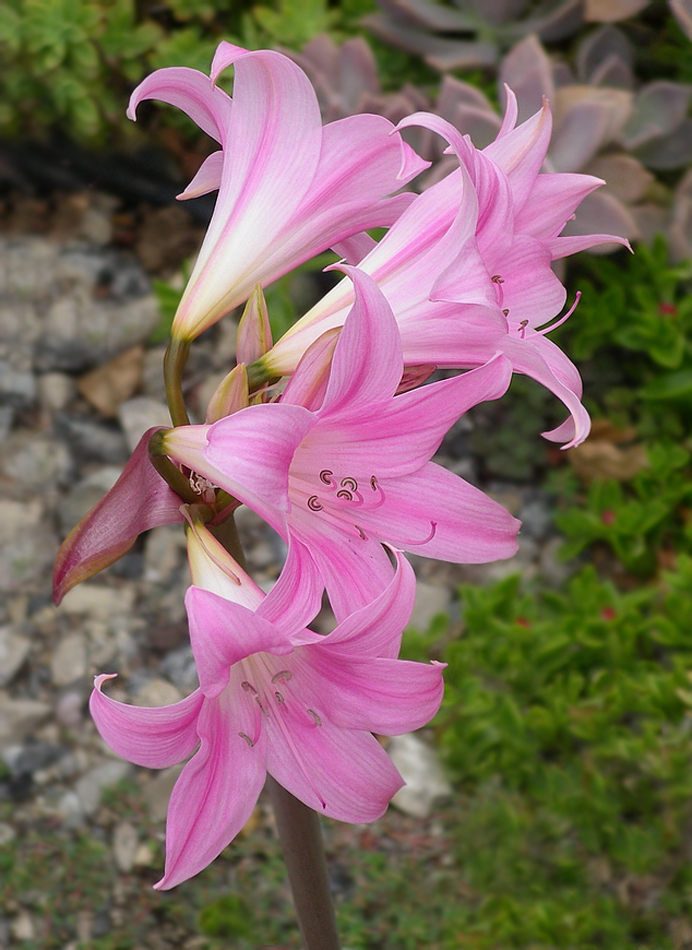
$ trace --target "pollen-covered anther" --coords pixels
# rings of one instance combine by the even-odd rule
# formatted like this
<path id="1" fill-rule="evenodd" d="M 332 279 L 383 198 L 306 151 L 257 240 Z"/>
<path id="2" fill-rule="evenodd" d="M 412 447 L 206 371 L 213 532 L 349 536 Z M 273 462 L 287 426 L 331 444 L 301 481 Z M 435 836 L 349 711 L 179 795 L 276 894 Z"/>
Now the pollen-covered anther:
<path id="1" fill-rule="evenodd" d="M 241 688 L 246 692 L 252 692 L 253 695 L 257 695 L 257 689 L 248 681 L 246 680 L 241 683 Z"/>
<path id="2" fill-rule="evenodd" d="M 330 477 L 334 474 L 332 470 L 324 470 L 320 471 L 319 475 L 320 481 L 332 488 L 333 484 Z"/>
<path id="3" fill-rule="evenodd" d="M 317 495 L 313 495 L 308 498 L 306 503 L 308 508 L 313 512 L 317 512 L 323 509 L 323 505 L 319 501 Z"/>
<path id="4" fill-rule="evenodd" d="M 277 691 L 275 691 L 274 696 L 275 694 L 276 701 L 280 704 L 285 702 L 285 698 L 281 692 Z"/>
<path id="5" fill-rule="evenodd" d="M 254 743 L 252 739 L 246 734 L 242 732 L 238 732 L 238 736 L 245 740 L 250 748 L 254 747 Z"/>
<path id="6" fill-rule="evenodd" d="M 529 319 L 523 319 L 519 324 L 519 330 L 522 340 L 525 336 L 526 328 L 529 323 Z"/>
<path id="7" fill-rule="evenodd" d="M 273 685 L 278 682 L 282 682 L 287 683 L 291 679 L 293 674 L 290 670 L 281 670 L 272 676 L 271 681 Z"/>
<path id="8" fill-rule="evenodd" d="M 348 501 L 353 501 L 353 496 L 352 492 L 344 488 L 337 491 L 336 496 L 337 498 Z"/>
<path id="9" fill-rule="evenodd" d="M 320 726 L 322 725 L 322 721 L 319 715 L 315 711 L 310 708 L 307 708 L 306 711 L 313 719 L 315 723 L 315 725 Z"/>
<path id="10" fill-rule="evenodd" d="M 347 477 L 342 479 L 340 483 L 341 488 L 347 489 L 352 492 L 356 492 L 358 488 L 358 483 L 355 478 L 351 477 Z"/>

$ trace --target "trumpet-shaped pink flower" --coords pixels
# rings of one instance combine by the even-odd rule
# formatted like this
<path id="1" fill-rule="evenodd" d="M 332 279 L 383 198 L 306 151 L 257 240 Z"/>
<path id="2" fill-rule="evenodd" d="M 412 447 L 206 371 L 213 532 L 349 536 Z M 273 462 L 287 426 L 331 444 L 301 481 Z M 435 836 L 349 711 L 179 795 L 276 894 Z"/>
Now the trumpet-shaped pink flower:
<path id="1" fill-rule="evenodd" d="M 207 159 L 180 198 L 190 198 L 216 189 L 220 190 L 210 225 L 171 329 L 175 338 L 191 340 L 248 297 L 256 283 L 265 285 L 324 249 L 370 227 L 391 225 L 413 198 L 408 194 L 386 199 L 427 166 L 393 131 L 392 123 L 378 115 L 357 115 L 322 126 L 317 97 L 305 73 L 292 61 L 274 50 L 249 51 L 222 41 L 216 52 L 209 77 L 186 67 L 156 70 L 134 90 L 128 114 L 132 119 L 141 100 L 154 97 L 179 107 L 222 146 Z M 214 85 L 221 72 L 234 65 L 234 99 Z"/>
<path id="2" fill-rule="evenodd" d="M 325 637 L 300 627 L 303 578 L 282 582 L 281 596 L 264 595 L 206 530 L 200 527 L 188 535 L 194 584 L 186 598 L 192 644 L 198 668 L 201 687 L 181 702 L 161 708 L 134 707 L 114 701 L 101 691 L 109 675 L 98 676 L 89 706 L 102 738 L 121 756 L 145 767 L 165 768 L 194 754 L 182 771 L 170 799 L 167 822 L 165 875 L 155 887 L 168 889 L 202 870 L 228 845 L 249 818 L 268 773 L 305 804 L 326 815 L 349 822 L 367 822 L 380 817 L 403 781 L 372 732 L 393 736 L 422 726 L 437 712 L 443 695 L 442 666 L 397 660 L 402 630 L 409 619 L 415 594 L 415 577 L 402 555 L 396 554 L 396 571 L 376 600 L 348 618 Z"/>
<path id="3" fill-rule="evenodd" d="M 329 334 L 307 353 L 278 403 L 251 406 L 211 425 L 174 428 L 166 432 L 163 443 L 168 454 L 253 508 L 285 538 L 299 540 L 320 571 L 338 620 L 375 598 L 387 582 L 391 565 L 381 542 L 426 556 L 464 563 L 483 562 L 513 555 L 519 523 L 500 505 L 458 477 L 430 460 L 450 426 L 470 407 L 503 394 L 511 376 L 511 365 L 502 355 L 470 373 L 395 395 L 404 370 L 400 334 L 389 304 L 371 279 L 354 268 L 347 268 L 356 288 L 356 301 L 334 348 Z"/>
<path id="4" fill-rule="evenodd" d="M 390 302 L 401 332 L 405 364 L 431 364 L 450 367 L 480 366 L 500 350 L 511 361 L 513 369 L 539 381 L 561 399 L 572 415 L 569 421 L 545 437 L 577 444 L 589 434 L 589 417 L 581 403 L 581 380 L 573 363 L 544 335 L 565 304 L 566 291 L 551 269 L 552 260 L 603 242 L 628 243 L 621 238 L 602 234 L 574 237 L 558 236 L 583 198 L 603 182 L 585 174 L 540 174 L 550 138 L 551 116 L 548 106 L 517 128 L 515 97 L 508 91 L 507 115 L 496 141 L 480 153 L 445 120 L 423 112 L 401 121 L 400 128 L 418 123 L 442 134 L 451 142 L 461 167 L 420 195 L 376 246 L 359 261 L 359 267 L 373 277 Z M 302 352 L 325 330 L 343 324 L 354 297 L 350 283 L 344 279 L 284 335 L 258 363 L 269 376 L 293 373 Z M 363 243 L 346 245 L 346 251 L 363 249 Z"/>

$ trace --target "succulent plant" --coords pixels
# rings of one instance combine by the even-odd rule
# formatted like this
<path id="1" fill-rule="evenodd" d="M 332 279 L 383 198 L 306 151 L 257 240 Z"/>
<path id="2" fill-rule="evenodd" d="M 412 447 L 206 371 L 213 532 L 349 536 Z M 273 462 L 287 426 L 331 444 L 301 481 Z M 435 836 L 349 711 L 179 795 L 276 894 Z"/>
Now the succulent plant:
<path id="1" fill-rule="evenodd" d="M 576 52 L 576 75 L 563 63 L 552 61 L 536 37 L 527 37 L 514 47 L 500 65 L 500 99 L 504 97 L 504 82 L 518 95 L 520 121 L 536 111 L 545 95 L 552 107 L 555 125 L 548 160 L 552 171 L 590 173 L 606 179 L 607 185 L 586 199 L 581 206 L 579 224 L 573 223 L 574 233 L 599 229 L 631 238 L 649 237 L 657 230 L 665 229 L 667 194 L 648 169 L 661 170 L 680 168 L 692 160 L 692 121 L 687 116 L 692 87 L 663 80 L 655 81 L 637 89 L 632 68 L 632 50 L 625 35 L 609 24 L 589 35 Z M 438 105 L 461 130 L 470 134 L 479 147 L 493 139 L 502 121 L 485 95 L 473 86 L 445 76 Z"/>
<path id="2" fill-rule="evenodd" d="M 525 35 L 535 34 L 547 41 L 562 40 L 577 31 L 583 23 L 583 0 L 545 0 L 538 2 L 523 0 L 454 0 L 454 6 L 444 6 L 431 0 L 378 0 L 379 12 L 365 18 L 363 22 L 373 33 L 388 43 L 424 57 L 429 65 L 443 72 L 456 69 L 494 66 L 502 53 Z"/>

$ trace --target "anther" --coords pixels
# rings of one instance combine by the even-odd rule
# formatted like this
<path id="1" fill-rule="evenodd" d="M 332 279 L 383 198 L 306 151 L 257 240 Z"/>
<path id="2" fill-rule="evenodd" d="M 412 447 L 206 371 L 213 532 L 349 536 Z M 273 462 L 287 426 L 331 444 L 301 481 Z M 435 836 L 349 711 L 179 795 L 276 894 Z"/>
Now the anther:
<path id="1" fill-rule="evenodd" d="M 344 499 L 348 501 L 353 501 L 353 494 L 347 489 L 344 488 L 339 490 L 336 494 L 336 498 Z"/>
<path id="2" fill-rule="evenodd" d="M 493 283 L 500 284 L 504 283 L 504 279 L 498 274 L 491 276 L 491 280 Z"/>
<path id="3" fill-rule="evenodd" d="M 287 682 L 292 678 L 292 672 L 289 670 L 281 670 L 274 675 L 271 679 L 271 683 L 275 684 L 280 681 Z"/>
<path id="4" fill-rule="evenodd" d="M 313 718 L 317 726 L 322 726 L 322 721 L 318 714 L 313 710 L 307 707 L 306 712 Z"/>
<path id="5" fill-rule="evenodd" d="M 324 470 L 320 471 L 319 476 L 320 480 L 326 485 L 331 486 L 332 484 L 330 476 L 334 474 L 332 470 Z"/>
<path id="6" fill-rule="evenodd" d="M 284 697 L 279 691 L 275 691 L 275 697 L 278 703 L 284 703 L 285 701 Z"/>
<path id="7" fill-rule="evenodd" d="M 243 681 L 241 684 L 241 688 L 246 692 L 251 691 L 253 695 L 257 695 L 257 691 L 252 684 L 247 681 Z"/>
<path id="8" fill-rule="evenodd" d="M 358 484 L 355 478 L 349 477 L 345 477 L 340 483 L 341 487 L 349 490 L 353 492 L 356 492 L 358 488 Z"/>
<path id="9" fill-rule="evenodd" d="M 510 310 L 506 308 L 502 310 L 503 315 L 506 317 L 509 315 Z"/>
<path id="10" fill-rule="evenodd" d="M 264 716 L 269 716 L 269 714 L 263 705 L 260 699 L 259 699 L 256 695 L 255 700 Z"/>
<path id="11" fill-rule="evenodd" d="M 371 488 L 373 491 L 377 491 L 378 487 L 378 480 L 376 476 L 372 475 L 370 479 L 370 484 Z"/>
<path id="12" fill-rule="evenodd" d="M 309 497 L 306 504 L 308 508 L 314 512 L 317 512 L 323 509 L 323 505 L 319 503 L 318 499 L 319 498 L 315 495 Z"/>
<path id="13" fill-rule="evenodd" d="M 254 743 L 252 739 L 246 734 L 242 732 L 238 732 L 239 737 L 243 738 L 251 749 L 254 745 Z"/>
<path id="14" fill-rule="evenodd" d="M 519 322 L 519 329 L 522 340 L 525 336 L 526 327 L 528 326 L 529 320 L 525 319 Z"/>
<path id="15" fill-rule="evenodd" d="M 364 532 L 360 526 L 356 524 L 354 524 L 354 526 L 357 530 L 362 540 L 367 541 L 368 539 Z"/>

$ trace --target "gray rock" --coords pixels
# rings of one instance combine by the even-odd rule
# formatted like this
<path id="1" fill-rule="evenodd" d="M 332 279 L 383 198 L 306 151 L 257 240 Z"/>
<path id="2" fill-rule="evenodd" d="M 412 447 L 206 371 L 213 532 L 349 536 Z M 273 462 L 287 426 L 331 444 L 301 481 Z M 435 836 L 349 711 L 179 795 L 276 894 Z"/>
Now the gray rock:
<path id="1" fill-rule="evenodd" d="M 80 778 L 76 784 L 75 789 L 82 811 L 88 816 L 94 814 L 100 805 L 101 795 L 104 789 L 117 783 L 132 773 L 134 767 L 126 762 L 119 760 L 111 760 L 96 766 Z"/>
<path id="2" fill-rule="evenodd" d="M 181 700 L 183 696 L 175 686 L 166 680 L 156 677 L 146 682 L 137 692 L 134 698 L 135 705 L 145 707 L 159 707 L 173 704 Z"/>
<path id="3" fill-rule="evenodd" d="M 119 409 L 118 416 L 125 433 L 130 451 L 134 451 L 142 436 L 148 429 L 157 426 L 170 427 L 171 423 L 169 411 L 165 404 L 145 396 L 130 399 L 122 403 Z"/>
<path id="4" fill-rule="evenodd" d="M 22 630 L 22 626 L 6 625 L 0 628 L 0 687 L 5 687 L 12 681 L 23 665 L 31 649 L 31 640 Z"/>
<path id="5" fill-rule="evenodd" d="M 186 544 L 185 535 L 179 525 L 158 527 L 149 531 L 145 543 L 144 557 L 145 569 L 145 580 L 149 583 L 153 583 L 166 585 L 171 581 L 180 568 L 185 557 Z"/>
<path id="6" fill-rule="evenodd" d="M 36 742 L 29 742 L 24 745 L 17 745 L 6 748 L 3 753 L 3 758 L 11 773 L 15 776 L 29 776 L 52 765 L 65 755 L 65 749 L 61 746 L 46 742 L 38 741 Z"/>
<path id="7" fill-rule="evenodd" d="M 29 699 L 12 699 L 5 692 L 0 692 L 0 748 L 5 748 L 9 745 L 19 743 L 52 714 L 52 708 L 48 703 Z"/>
<path id="8" fill-rule="evenodd" d="M 36 399 L 37 391 L 35 378 L 31 372 L 14 369 L 7 361 L 0 360 L 0 402 L 15 408 L 24 409 L 31 407 Z"/>
<path id="9" fill-rule="evenodd" d="M 437 614 L 448 612 L 451 601 L 451 594 L 449 589 L 418 580 L 416 584 L 416 598 L 410 622 L 411 626 L 423 632 L 427 630 L 432 620 Z"/>
<path id="10" fill-rule="evenodd" d="M 426 818 L 430 813 L 435 800 L 451 794 L 452 788 L 445 775 L 435 751 L 413 733 L 393 737 L 387 747 L 387 753 L 407 784 L 393 796 L 392 804 L 407 814 L 420 818 Z"/>
<path id="11" fill-rule="evenodd" d="M 37 377 L 37 392 L 39 401 L 42 407 L 53 413 L 60 411 L 76 396 L 77 390 L 75 379 L 67 374 L 56 372 L 48 372 Z"/>
<path id="12" fill-rule="evenodd" d="M 87 653 L 85 640 L 81 633 L 75 632 L 64 637 L 58 644 L 51 658 L 51 675 L 53 683 L 57 686 L 66 686 L 71 684 L 85 676 L 87 667 Z"/>
<path id="13" fill-rule="evenodd" d="M 111 465 L 124 465 L 130 454 L 126 437 L 122 432 L 106 423 L 75 415 L 63 411 L 56 415 L 55 425 L 57 434 L 65 438 L 76 456 L 86 460 L 104 463 Z"/>
<path id="14" fill-rule="evenodd" d="M 175 784 L 183 768 L 182 764 L 167 769 L 160 772 L 143 787 L 143 797 L 147 805 L 150 816 L 153 820 L 162 820 L 166 817 L 169 799 Z"/>
<path id="15" fill-rule="evenodd" d="M 131 871 L 135 863 L 135 858 L 139 844 L 137 831 L 133 825 L 123 820 L 116 825 L 113 836 L 113 851 L 116 864 L 120 871 L 124 873 Z"/>
<path id="16" fill-rule="evenodd" d="M 6 441 L 0 465 L 0 472 L 14 482 L 13 490 L 21 497 L 31 497 L 40 492 L 50 492 L 69 483 L 73 468 L 73 462 L 70 454 L 64 444 L 47 436 L 25 431 L 18 431 L 11 434 Z"/>
<path id="17" fill-rule="evenodd" d="M 42 503 L 37 500 L 26 503 L 8 500 L 0 500 L 0 592 L 10 592 L 29 585 L 33 582 L 50 576 L 50 572 L 57 549 L 57 541 L 51 528 L 47 521 Z"/>
<path id="18" fill-rule="evenodd" d="M 55 714 L 57 722 L 64 727 L 73 729 L 78 727 L 83 722 L 83 712 L 84 700 L 81 694 L 75 691 L 69 691 L 60 697 L 56 705 Z"/>
<path id="19" fill-rule="evenodd" d="M 161 663 L 160 668 L 162 675 L 172 682 L 182 694 L 190 694 L 199 684 L 196 666 L 191 646 L 186 644 L 168 654 Z"/>
<path id="20" fill-rule="evenodd" d="M 4 443 L 7 439 L 13 424 L 15 416 L 15 410 L 9 406 L 0 406 L 0 443 Z"/>
<path id="21" fill-rule="evenodd" d="M 67 535 L 72 528 L 98 503 L 118 479 L 122 470 L 119 466 L 105 466 L 90 474 L 76 483 L 74 487 L 63 499 L 57 511 L 60 529 L 63 536 Z"/>
<path id="22" fill-rule="evenodd" d="M 59 613 L 84 615 L 95 620 L 108 623 L 116 616 L 126 616 L 133 610 L 135 593 L 131 587 L 119 589 L 92 582 L 85 582 L 77 586 L 68 592 L 58 608 Z"/>
<path id="23" fill-rule="evenodd" d="M 522 506 L 518 516 L 522 522 L 522 533 L 536 539 L 541 540 L 547 537 L 554 530 L 552 507 L 549 497 L 538 495 L 528 499 Z"/>

